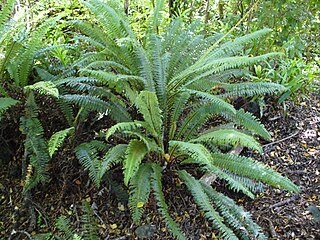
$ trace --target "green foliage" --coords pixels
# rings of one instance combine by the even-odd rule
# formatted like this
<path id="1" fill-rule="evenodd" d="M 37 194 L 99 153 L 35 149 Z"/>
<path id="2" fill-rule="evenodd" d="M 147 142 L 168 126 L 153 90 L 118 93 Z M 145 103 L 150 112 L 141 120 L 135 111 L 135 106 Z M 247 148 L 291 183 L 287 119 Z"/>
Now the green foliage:
<path id="1" fill-rule="evenodd" d="M 75 129 L 72 127 L 57 132 L 53 134 L 50 138 L 48 142 L 48 146 L 49 156 L 52 157 L 52 156 L 58 149 L 61 145 L 69 133 L 73 131 Z"/>
<path id="2" fill-rule="evenodd" d="M 13 106 L 19 103 L 19 101 L 11 98 L 2 97 L 1 99 L 0 97 L 0 121 L 1 119 L 1 115 L 8 109 L 12 106 Z"/>

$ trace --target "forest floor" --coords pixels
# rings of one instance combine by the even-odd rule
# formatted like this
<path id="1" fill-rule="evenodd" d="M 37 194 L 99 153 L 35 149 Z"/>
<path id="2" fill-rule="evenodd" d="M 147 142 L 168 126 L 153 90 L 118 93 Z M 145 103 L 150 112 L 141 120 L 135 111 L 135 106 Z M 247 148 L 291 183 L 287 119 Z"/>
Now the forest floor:
<path id="1" fill-rule="evenodd" d="M 289 178 L 300 187 L 302 192 L 295 194 L 265 186 L 263 191 L 253 200 L 247 198 L 240 194 L 225 192 L 252 213 L 253 217 L 262 227 L 269 239 L 320 239 L 320 223 L 314 220 L 311 213 L 312 209 L 318 211 L 320 203 L 320 94 L 312 94 L 308 98 L 302 99 L 296 104 L 288 104 L 285 112 L 278 107 L 277 109 L 267 106 L 262 121 L 273 136 L 273 141 L 269 143 L 263 143 L 264 155 L 258 156 L 247 152 L 247 154 L 270 166 Z M 136 239 L 145 237 L 149 239 L 173 239 L 164 225 L 160 220 L 151 196 L 150 204 L 146 205 L 146 211 L 143 216 L 142 227 L 138 227 L 132 222 L 129 210 L 126 204 L 126 192 L 108 185 L 98 190 L 90 184 L 85 172 L 79 173 L 78 167 L 72 172 L 65 171 L 68 165 L 64 165 L 48 185 L 36 188 L 33 193 L 32 203 L 34 212 L 27 211 L 23 205 L 22 189 L 18 175 L 12 173 L 9 167 L 0 170 L 0 239 L 30 239 L 33 235 L 55 230 L 54 223 L 56 218 L 62 215 L 69 216 L 75 227 L 79 227 L 79 220 L 82 213 L 81 208 L 81 201 L 89 201 L 94 210 L 101 239 Z M 189 193 L 183 185 L 176 187 L 176 178 L 164 179 L 164 188 L 171 215 L 180 225 L 190 239 L 219 239 L 219 235 L 210 226 L 196 206 Z M 30 214 L 36 215 L 36 220 L 30 228 Z"/>

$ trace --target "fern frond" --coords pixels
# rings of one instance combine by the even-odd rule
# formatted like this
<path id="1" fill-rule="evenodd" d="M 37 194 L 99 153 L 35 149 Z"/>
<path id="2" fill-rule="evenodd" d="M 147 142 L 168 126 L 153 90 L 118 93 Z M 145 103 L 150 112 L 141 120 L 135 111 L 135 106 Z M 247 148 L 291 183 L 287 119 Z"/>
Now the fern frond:
<path id="1" fill-rule="evenodd" d="M 5 2 L 7 3 L 2 3 L 0 15 L 0 32 L 1 34 L 4 27 L 4 25 L 9 18 L 12 13 L 15 3 L 17 2 L 13 0 L 9 0 Z"/>
<path id="2" fill-rule="evenodd" d="M 33 90 L 37 92 L 38 92 L 43 95 L 48 95 L 57 98 L 59 98 L 59 92 L 54 83 L 50 81 L 41 81 L 31 85 L 25 86 L 24 89 L 27 90 Z"/>
<path id="3" fill-rule="evenodd" d="M 184 182 L 187 186 L 187 187 L 192 194 L 197 204 L 201 209 L 204 213 L 205 217 L 209 219 L 211 221 L 215 228 L 216 228 L 222 233 L 222 237 L 225 239 L 236 240 L 238 239 L 231 229 L 226 226 L 223 222 L 224 220 L 214 208 L 211 203 L 209 198 L 203 189 L 201 183 L 198 181 L 192 176 L 184 170 L 179 170 L 181 171 L 178 171 L 179 176 Z"/>
<path id="4" fill-rule="evenodd" d="M 114 134 L 119 131 L 119 132 L 128 131 L 135 131 L 145 126 L 146 125 L 145 122 L 139 121 L 136 121 L 132 122 L 124 122 L 118 123 L 110 128 L 108 130 L 105 137 L 107 141 L 110 137 L 110 136 Z"/>
<path id="5" fill-rule="evenodd" d="M 99 240 L 98 228 L 97 225 L 96 220 L 94 217 L 94 211 L 90 205 L 89 202 L 85 201 L 83 201 L 82 207 L 83 211 L 83 215 L 81 217 L 82 226 L 81 231 L 84 239 L 97 240 Z"/>
<path id="6" fill-rule="evenodd" d="M 148 152 L 148 150 L 145 144 L 141 141 L 134 139 L 130 141 L 126 150 L 126 154 L 125 158 L 123 162 L 124 168 L 124 182 L 126 186 L 129 184 L 130 179 L 132 179 L 136 173 L 139 168 L 139 166 L 144 157 Z"/>
<path id="7" fill-rule="evenodd" d="M 151 180 L 152 168 L 150 164 L 141 164 L 140 168 L 139 169 L 135 175 L 131 180 L 130 185 L 131 193 L 130 191 L 129 205 L 132 215 L 133 219 L 136 224 L 139 223 L 140 220 L 142 216 L 144 209 L 144 207 L 148 201 L 150 193 L 151 185 Z"/>
<path id="8" fill-rule="evenodd" d="M 247 129 L 254 132 L 256 134 L 257 134 L 267 140 L 271 140 L 271 137 L 269 133 L 265 128 L 260 122 L 260 121 L 253 116 L 250 112 L 246 112 L 242 109 L 238 110 L 235 116 L 229 119 L 235 121 L 235 123 L 245 127 Z"/>
<path id="9" fill-rule="evenodd" d="M 60 216 L 56 221 L 56 224 L 55 224 L 59 231 L 63 232 L 63 234 L 62 238 L 66 240 L 74 240 L 76 234 L 74 230 L 74 229 L 71 228 L 69 220 L 64 216 Z"/>
<path id="10" fill-rule="evenodd" d="M 53 18 L 50 18 L 45 21 L 38 27 L 32 33 L 29 37 L 29 40 L 26 46 L 26 48 L 22 54 L 19 58 L 18 67 L 18 78 L 15 79 L 16 85 L 21 86 L 26 86 L 28 81 L 28 77 L 32 66 L 35 52 L 41 47 L 42 41 L 45 35 L 54 25 L 62 16 L 62 14 L 58 16 Z"/>
<path id="11" fill-rule="evenodd" d="M 196 162 L 200 164 L 211 165 L 211 155 L 209 151 L 202 145 L 188 142 L 179 141 L 175 141 L 171 140 L 169 143 L 170 149 L 170 155 L 175 154 L 174 150 L 178 150 L 180 154 L 185 154 L 189 156 Z"/>
<path id="12" fill-rule="evenodd" d="M 226 84 L 227 83 L 220 84 L 222 88 L 223 88 L 225 92 L 219 96 L 222 96 L 220 97 L 239 96 L 254 96 L 268 94 L 275 94 L 283 92 L 287 90 L 287 88 L 282 85 L 274 83 L 268 82 L 242 82 L 244 83 L 240 83 Z"/>
<path id="13" fill-rule="evenodd" d="M 152 165 L 153 170 L 152 179 L 152 188 L 154 191 L 155 196 L 157 201 L 158 210 L 167 226 L 171 231 L 174 237 L 175 237 L 179 240 L 185 240 L 186 238 L 182 233 L 179 227 L 175 221 L 172 218 L 169 213 L 168 205 L 166 204 L 164 195 L 162 189 L 162 185 L 161 181 L 162 173 L 161 175 L 162 169 L 159 165 L 155 164 Z"/>
<path id="14" fill-rule="evenodd" d="M 50 138 L 48 142 L 48 148 L 49 156 L 52 157 L 54 153 L 61 145 L 66 137 L 70 132 L 74 130 L 74 127 L 71 127 L 57 132 L 53 134 Z"/>
<path id="15" fill-rule="evenodd" d="M 235 146 L 239 146 L 238 145 L 247 147 L 256 150 L 260 153 L 262 153 L 262 149 L 259 143 L 252 137 L 248 135 L 233 129 L 220 129 L 214 131 L 202 134 L 197 138 L 190 141 L 191 142 L 204 142 L 208 141 L 219 145 L 224 144 Z"/>
<path id="16" fill-rule="evenodd" d="M 89 172 L 89 176 L 94 183 L 99 187 L 101 182 L 101 177 L 100 173 L 101 161 L 98 157 L 98 154 L 96 148 L 89 142 L 87 143 L 83 143 L 78 146 L 75 150 L 76 157 L 77 157 L 83 167 Z"/>
<path id="17" fill-rule="evenodd" d="M 250 158 L 242 156 L 227 154 L 213 153 L 211 160 L 213 165 L 220 167 L 235 173 L 242 176 L 246 176 L 251 178 L 268 184 L 272 186 L 285 189 L 294 192 L 298 192 L 299 188 L 289 180 L 281 175 L 270 168 L 259 163 Z"/>
<path id="18" fill-rule="evenodd" d="M 161 112 L 157 98 L 156 94 L 153 92 L 145 91 L 141 91 L 141 92 L 138 96 L 135 102 L 135 104 L 139 111 L 143 116 L 146 123 L 151 127 L 147 128 L 154 137 L 159 137 L 159 133 L 160 135 L 162 131 L 162 119 Z"/>
<path id="19" fill-rule="evenodd" d="M 104 156 L 102 160 L 101 167 L 99 173 L 100 178 L 102 179 L 104 175 L 112 166 L 121 162 L 124 158 L 128 145 L 126 144 L 119 144 L 110 149 L 108 151 Z"/>
<path id="20" fill-rule="evenodd" d="M 0 100 L 0 119 L 1 121 L 1 116 L 6 110 L 15 105 L 18 103 L 19 103 L 19 101 L 12 98 L 6 97 L 1 97 Z"/>
<path id="21" fill-rule="evenodd" d="M 263 234 L 262 230 L 252 219 L 250 213 L 245 211 L 242 207 L 237 205 L 233 200 L 222 194 L 217 192 L 210 186 L 204 183 L 200 183 L 204 191 L 210 199 L 217 207 L 222 216 L 241 238 L 242 239 L 252 239 L 267 240 L 266 236 Z"/>

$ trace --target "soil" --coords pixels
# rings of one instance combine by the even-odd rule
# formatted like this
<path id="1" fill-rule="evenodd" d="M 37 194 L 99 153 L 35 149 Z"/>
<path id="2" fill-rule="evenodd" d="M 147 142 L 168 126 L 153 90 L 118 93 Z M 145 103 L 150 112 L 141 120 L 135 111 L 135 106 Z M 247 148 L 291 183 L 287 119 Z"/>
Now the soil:
<path id="1" fill-rule="evenodd" d="M 152 195 L 143 217 L 142 227 L 138 227 L 132 222 L 129 209 L 126 204 L 126 191 L 121 190 L 120 184 L 121 176 L 121 168 L 115 168 L 113 176 L 107 176 L 106 184 L 98 189 L 92 186 L 85 171 L 79 171 L 80 167 L 72 152 L 65 149 L 58 152 L 55 158 L 58 162 L 51 170 L 51 181 L 46 185 L 37 187 L 32 193 L 31 203 L 34 211 L 30 212 L 23 204 L 22 186 L 20 182 L 19 161 L 12 161 L 0 170 L 0 239 L 31 239 L 38 234 L 56 231 L 55 220 L 62 215 L 67 216 L 74 227 L 79 229 L 83 201 L 89 202 L 93 210 L 101 239 L 137 239 L 137 235 L 146 239 L 173 239 L 157 214 L 157 208 Z M 253 217 L 262 227 L 269 239 L 320 239 L 320 223 L 315 221 L 310 211 L 311 207 L 319 210 L 320 202 L 320 170 L 319 166 L 320 146 L 320 95 L 312 94 L 307 98 L 303 99 L 297 104 L 287 103 L 285 112 L 281 106 L 276 107 L 268 106 L 264 113 L 263 122 L 274 138 L 272 142 L 262 142 L 264 154 L 259 156 L 249 152 L 243 152 L 270 166 L 289 178 L 300 187 L 301 193 L 295 194 L 266 186 L 263 191 L 253 201 L 238 193 L 231 195 L 234 199 L 252 213 Z M 202 214 L 197 208 L 188 191 L 182 185 L 177 189 L 177 179 L 173 176 L 164 180 L 163 187 L 170 210 L 171 215 L 179 224 L 189 239 L 220 239 L 218 234 L 205 219 Z M 36 222 L 31 222 L 29 217 L 33 214 L 36 218 Z"/>

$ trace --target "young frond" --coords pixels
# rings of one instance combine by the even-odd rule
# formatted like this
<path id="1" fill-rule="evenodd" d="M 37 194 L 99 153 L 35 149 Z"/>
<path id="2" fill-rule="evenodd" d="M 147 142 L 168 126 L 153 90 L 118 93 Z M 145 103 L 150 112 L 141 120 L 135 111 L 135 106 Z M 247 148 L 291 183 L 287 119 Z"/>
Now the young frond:
<path id="1" fill-rule="evenodd" d="M 141 164 L 138 171 L 132 179 L 130 183 L 130 187 L 131 191 L 129 201 L 129 205 L 132 215 L 132 217 L 135 223 L 138 224 L 142 216 L 144 209 L 144 207 L 147 203 L 149 198 L 151 187 L 151 180 L 152 168 L 150 164 Z"/>
<path id="2" fill-rule="evenodd" d="M 238 145 L 250 148 L 256 150 L 260 153 L 262 153 L 262 149 L 259 143 L 252 137 L 248 135 L 233 129 L 221 129 L 202 134 L 197 138 L 190 141 L 191 142 L 211 142 L 220 145 L 225 144 L 227 145 L 238 146 Z"/>
<path id="3" fill-rule="evenodd" d="M 48 95 L 57 98 L 59 98 L 59 91 L 56 87 L 56 86 L 53 82 L 49 81 L 41 81 L 32 85 L 28 85 L 23 88 L 26 90 L 32 90 L 38 92 L 43 95 Z"/>
<path id="4" fill-rule="evenodd" d="M 65 129 L 57 132 L 53 134 L 50 138 L 48 142 L 48 148 L 49 156 L 52 157 L 53 155 L 58 149 L 61 145 L 66 137 L 70 132 L 74 130 L 74 127 L 70 127 L 70 128 Z"/>
<path id="5" fill-rule="evenodd" d="M 172 234 L 179 240 L 186 240 L 186 238 L 182 233 L 179 227 L 175 221 L 172 218 L 169 213 L 168 205 L 166 204 L 164 195 L 162 189 L 162 185 L 161 181 L 162 173 L 161 175 L 162 169 L 159 165 L 155 164 L 152 165 L 153 170 L 152 179 L 152 189 L 154 190 L 154 194 L 157 201 L 158 210 L 167 226 L 171 231 Z"/>
<path id="6" fill-rule="evenodd" d="M 281 175 L 270 168 L 259 163 L 250 158 L 247 157 L 230 154 L 213 153 L 211 160 L 213 165 L 220 167 L 235 173 L 242 176 L 246 176 L 251 178 L 268 184 L 272 186 L 285 189 L 294 192 L 298 192 L 299 188 L 289 180 Z"/>
<path id="7" fill-rule="evenodd" d="M 126 150 L 126 154 L 125 158 L 123 162 L 124 172 L 124 182 L 126 186 L 129 184 L 130 179 L 132 179 L 135 175 L 144 157 L 148 152 L 148 150 L 146 146 L 143 142 L 136 139 L 134 139 L 130 141 Z"/>
<path id="8" fill-rule="evenodd" d="M 199 144 L 192 143 L 180 141 L 175 141 L 171 140 L 169 143 L 170 149 L 170 155 L 175 154 L 174 150 L 178 150 L 179 153 L 188 155 L 191 159 L 200 164 L 209 165 L 211 165 L 211 155 L 210 153 L 203 145 Z"/>
<path id="9" fill-rule="evenodd" d="M 105 137 L 107 141 L 109 139 L 111 135 L 115 134 L 116 132 L 131 131 L 136 131 L 140 129 L 141 128 L 145 127 L 145 122 L 139 121 L 136 121 L 132 122 L 124 122 L 118 123 L 110 128 L 108 130 Z"/>
<path id="10" fill-rule="evenodd" d="M 160 135 L 162 131 L 162 117 L 161 112 L 156 94 L 153 92 L 146 91 L 142 91 L 138 96 L 135 102 L 135 104 L 139 111 L 143 115 L 145 122 L 149 125 L 148 129 L 153 136 L 155 137 L 159 137 L 159 133 Z"/>
<path id="11" fill-rule="evenodd" d="M 231 229 L 229 228 L 223 223 L 223 219 L 219 214 L 214 208 L 209 198 L 203 189 L 201 183 L 192 176 L 187 172 L 184 170 L 180 170 L 178 173 L 180 178 L 182 179 L 187 186 L 194 198 L 197 204 L 204 213 L 205 217 L 209 219 L 212 223 L 214 227 L 218 229 L 222 234 L 223 239 L 238 240 L 238 239 Z"/>

